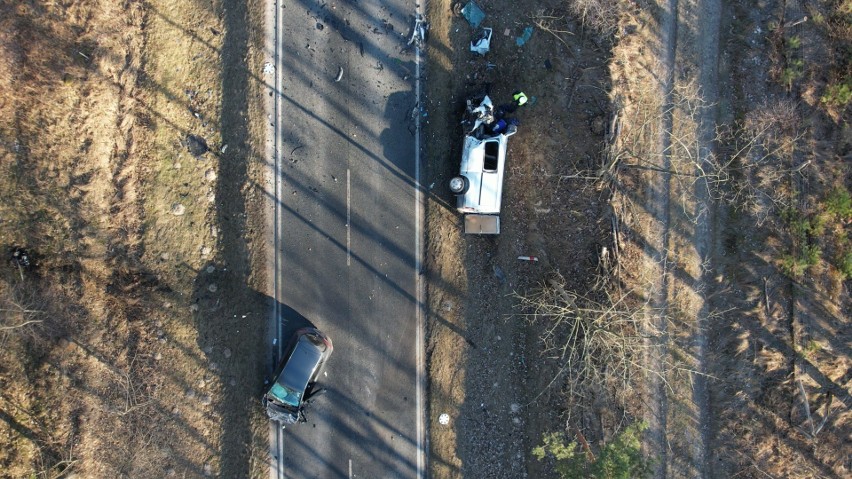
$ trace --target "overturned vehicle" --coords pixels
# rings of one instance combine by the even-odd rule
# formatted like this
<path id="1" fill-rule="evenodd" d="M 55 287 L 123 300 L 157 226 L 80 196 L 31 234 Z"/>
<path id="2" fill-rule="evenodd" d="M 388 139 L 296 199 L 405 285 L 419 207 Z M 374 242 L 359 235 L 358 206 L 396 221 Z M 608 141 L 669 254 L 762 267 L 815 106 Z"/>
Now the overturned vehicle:
<path id="1" fill-rule="evenodd" d="M 479 95 L 468 100 L 463 126 L 465 134 L 459 175 L 452 178 L 449 184 L 451 192 L 457 196 L 457 210 L 464 215 L 464 232 L 472 234 L 500 234 L 500 209 L 508 138 L 517 131 L 516 121 L 504 117 L 506 112 L 496 111 L 490 98 L 486 95 Z"/>

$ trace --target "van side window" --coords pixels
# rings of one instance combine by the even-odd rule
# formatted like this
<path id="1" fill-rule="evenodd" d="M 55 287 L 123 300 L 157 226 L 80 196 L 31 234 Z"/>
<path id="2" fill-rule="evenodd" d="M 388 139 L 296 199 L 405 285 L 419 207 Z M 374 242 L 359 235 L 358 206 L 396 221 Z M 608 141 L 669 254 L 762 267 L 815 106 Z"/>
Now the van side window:
<path id="1" fill-rule="evenodd" d="M 483 167 L 485 171 L 489 171 L 493 172 L 497 170 L 498 162 L 499 142 L 495 140 L 496 141 L 489 141 L 485 142 L 484 165 Z"/>

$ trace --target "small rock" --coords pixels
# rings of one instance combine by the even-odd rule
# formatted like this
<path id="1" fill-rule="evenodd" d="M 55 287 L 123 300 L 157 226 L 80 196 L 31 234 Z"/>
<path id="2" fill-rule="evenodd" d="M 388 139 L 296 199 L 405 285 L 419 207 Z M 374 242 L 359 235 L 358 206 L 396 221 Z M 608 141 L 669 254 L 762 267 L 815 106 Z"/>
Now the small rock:
<path id="1" fill-rule="evenodd" d="M 211 190 L 209 192 L 208 190 L 207 197 L 208 203 L 215 203 L 215 192 Z"/>
<path id="2" fill-rule="evenodd" d="M 510 406 L 510 408 L 511 412 L 515 414 L 519 412 L 520 410 L 520 405 L 516 403 L 512 403 Z"/>
<path id="3" fill-rule="evenodd" d="M 207 246 L 203 246 L 200 251 L 202 256 L 207 256 L 211 253 L 212 249 L 211 248 Z"/>
<path id="4" fill-rule="evenodd" d="M 170 259 L 170 253 L 166 252 L 162 253 L 161 252 L 160 258 L 162 261 L 166 261 Z"/>
<path id="5" fill-rule="evenodd" d="M 211 476 L 213 472 L 213 469 L 211 464 L 207 463 L 205 463 L 203 467 L 203 472 L 205 476 Z"/>
<path id="6" fill-rule="evenodd" d="M 199 136 L 188 134 L 185 138 L 184 143 L 190 153 L 197 158 L 210 150 L 205 139 Z"/>
<path id="7" fill-rule="evenodd" d="M 212 182 L 216 180 L 217 178 L 217 174 L 215 170 L 211 168 L 205 171 L 205 178 L 208 182 Z"/>
<path id="8" fill-rule="evenodd" d="M 198 312 L 199 308 L 198 304 L 193 304 L 191 305 L 190 306 L 190 311 L 193 312 Z"/>
<path id="9" fill-rule="evenodd" d="M 605 121 L 603 117 L 599 115 L 593 118 L 590 123 L 590 129 L 594 135 L 603 135 L 605 131 Z"/>
<path id="10" fill-rule="evenodd" d="M 493 265 L 493 270 L 495 275 L 501 283 L 505 283 L 506 279 L 505 275 L 503 271 L 498 265 Z"/>
<path id="11" fill-rule="evenodd" d="M 203 378 L 198 381 L 198 385 L 199 389 L 203 389 L 206 385 L 207 384 L 205 380 Z"/>
<path id="12" fill-rule="evenodd" d="M 179 203 L 176 203 L 172 205 L 170 212 L 171 214 L 176 216 L 180 216 L 184 215 L 186 210 L 185 206 Z"/>
<path id="13" fill-rule="evenodd" d="M 156 352 L 154 355 L 154 359 L 157 361 L 161 360 L 162 358 L 162 354 L 160 352 Z"/>
<path id="14" fill-rule="evenodd" d="M 164 470 L 166 477 L 172 477 L 176 476 L 176 470 L 172 468 L 168 468 Z"/>

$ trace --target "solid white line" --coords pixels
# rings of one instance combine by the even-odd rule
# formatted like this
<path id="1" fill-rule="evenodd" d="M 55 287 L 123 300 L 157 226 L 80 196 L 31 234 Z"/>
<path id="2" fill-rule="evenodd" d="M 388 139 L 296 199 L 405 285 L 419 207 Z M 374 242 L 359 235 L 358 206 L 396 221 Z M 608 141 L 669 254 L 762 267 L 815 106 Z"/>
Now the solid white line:
<path id="1" fill-rule="evenodd" d="M 426 442 L 424 424 L 425 408 L 424 410 L 425 370 L 424 347 L 425 326 L 424 321 L 424 302 L 425 293 L 421 273 L 423 255 L 422 244 L 423 220 L 421 184 L 420 178 L 421 146 L 421 62 L 421 48 L 415 47 L 415 87 L 416 103 L 418 110 L 416 117 L 415 152 L 415 250 L 416 324 L 416 396 L 417 474 L 417 479 L 425 479 L 426 467 L 426 459 L 424 446 Z M 416 2 L 416 15 L 423 15 L 423 2 Z"/>
<path id="2" fill-rule="evenodd" d="M 279 247 L 279 239 L 281 231 L 280 218 L 280 203 L 282 196 L 281 152 L 282 144 L 281 131 L 282 120 L 281 95 L 283 84 L 283 60 L 280 45 L 280 36 L 283 29 L 283 16 L 280 10 L 280 1 L 272 1 L 274 11 L 274 55 L 273 62 L 275 73 L 273 106 L 274 110 L 273 134 L 274 142 L 274 177 L 275 189 L 273 227 L 273 288 L 274 304 L 273 309 L 278 349 L 277 357 L 281 355 L 282 341 L 282 325 L 280 319 L 280 288 L 279 273 L 281 261 L 281 251 Z M 283 440 L 283 432 L 280 426 L 274 422 L 270 422 L 270 427 L 275 430 L 274 441 L 275 468 L 270 470 L 270 478 L 275 479 L 284 479 L 283 456 L 284 447 Z"/>
<path id="3" fill-rule="evenodd" d="M 347 209 L 346 218 L 347 250 L 347 266 L 351 266 L 351 192 L 350 169 L 347 169 Z"/>
<path id="4" fill-rule="evenodd" d="M 353 475 L 352 468 L 352 461 L 350 458 L 348 462 L 349 470 L 349 479 L 352 479 Z"/>

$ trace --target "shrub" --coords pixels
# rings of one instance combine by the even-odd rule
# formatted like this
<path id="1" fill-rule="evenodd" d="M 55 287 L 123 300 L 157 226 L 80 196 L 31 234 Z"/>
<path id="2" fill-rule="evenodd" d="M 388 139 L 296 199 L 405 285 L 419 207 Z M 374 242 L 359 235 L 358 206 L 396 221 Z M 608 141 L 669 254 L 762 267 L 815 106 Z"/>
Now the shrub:
<path id="1" fill-rule="evenodd" d="M 632 424 L 619 433 L 613 440 L 605 444 L 596 458 L 591 458 L 582 449 L 576 441 L 566 442 L 566 437 L 559 433 L 552 433 L 544 436 L 543 440 L 544 444 L 533 449 L 533 454 L 537 459 L 542 460 L 549 456 L 555 459 L 557 471 L 563 479 L 584 477 L 598 479 L 638 479 L 650 476 L 651 470 L 651 461 L 641 454 L 640 434 L 647 428 L 647 424 L 643 421 Z"/>
<path id="2" fill-rule="evenodd" d="M 842 220 L 848 220 L 852 219 L 852 197 L 849 191 L 844 188 L 837 187 L 828 193 L 824 205 L 827 212 L 838 217 Z"/>

